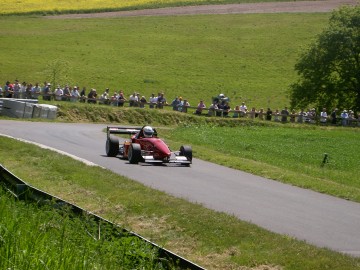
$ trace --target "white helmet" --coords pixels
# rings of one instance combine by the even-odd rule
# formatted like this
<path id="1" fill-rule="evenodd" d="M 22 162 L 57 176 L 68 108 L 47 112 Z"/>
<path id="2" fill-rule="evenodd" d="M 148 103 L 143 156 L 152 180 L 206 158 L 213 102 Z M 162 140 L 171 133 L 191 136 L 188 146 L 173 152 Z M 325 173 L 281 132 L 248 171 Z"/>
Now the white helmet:
<path id="1" fill-rule="evenodd" d="M 153 128 L 149 126 L 145 126 L 143 129 L 144 138 L 145 137 L 153 137 L 154 132 Z"/>

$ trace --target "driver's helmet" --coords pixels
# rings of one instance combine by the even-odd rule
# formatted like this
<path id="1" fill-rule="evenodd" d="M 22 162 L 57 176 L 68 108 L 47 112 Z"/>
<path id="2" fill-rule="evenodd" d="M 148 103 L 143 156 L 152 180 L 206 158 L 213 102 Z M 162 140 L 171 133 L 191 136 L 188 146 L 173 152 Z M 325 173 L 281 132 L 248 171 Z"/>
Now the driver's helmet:
<path id="1" fill-rule="evenodd" d="M 145 126 L 143 129 L 144 138 L 145 137 L 153 137 L 154 132 L 153 128 L 149 126 Z"/>

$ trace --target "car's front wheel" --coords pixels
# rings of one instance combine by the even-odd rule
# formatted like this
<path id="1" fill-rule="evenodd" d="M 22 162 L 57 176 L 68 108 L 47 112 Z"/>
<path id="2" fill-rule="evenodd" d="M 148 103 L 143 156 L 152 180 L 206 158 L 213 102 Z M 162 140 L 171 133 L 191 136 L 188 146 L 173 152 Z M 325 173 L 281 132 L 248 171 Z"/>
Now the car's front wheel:
<path id="1" fill-rule="evenodd" d="M 119 150 L 119 141 L 117 137 L 110 136 L 107 140 L 106 143 L 106 153 L 108 157 L 114 157 L 118 154 Z"/>
<path id="2" fill-rule="evenodd" d="M 141 148 L 140 144 L 134 143 L 132 143 L 129 148 L 128 157 L 129 162 L 132 164 L 136 164 L 142 161 Z"/>
<path id="3" fill-rule="evenodd" d="M 192 161 L 192 150 L 191 146 L 185 145 L 184 145 L 180 147 L 180 156 L 184 156 L 186 157 L 188 161 Z"/>

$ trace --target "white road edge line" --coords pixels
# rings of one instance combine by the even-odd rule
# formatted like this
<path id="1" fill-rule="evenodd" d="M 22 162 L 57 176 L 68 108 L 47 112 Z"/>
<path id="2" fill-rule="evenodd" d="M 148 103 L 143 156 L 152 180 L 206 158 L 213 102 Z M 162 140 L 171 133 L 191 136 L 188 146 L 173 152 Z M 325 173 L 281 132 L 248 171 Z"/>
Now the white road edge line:
<path id="1" fill-rule="evenodd" d="M 101 166 L 85 159 L 79 157 L 63 151 L 58 149 L 47 146 L 42 144 L 27 140 L 19 138 L 18 138 L 4 134 L 1 134 L 0 132 L 0 136 L 9 138 L 17 140 L 23 142 L 36 145 L 37 146 L 41 148 L 53 151 L 66 156 L 70 157 L 83 163 L 88 166 L 96 166 L 98 167 L 105 168 Z"/>

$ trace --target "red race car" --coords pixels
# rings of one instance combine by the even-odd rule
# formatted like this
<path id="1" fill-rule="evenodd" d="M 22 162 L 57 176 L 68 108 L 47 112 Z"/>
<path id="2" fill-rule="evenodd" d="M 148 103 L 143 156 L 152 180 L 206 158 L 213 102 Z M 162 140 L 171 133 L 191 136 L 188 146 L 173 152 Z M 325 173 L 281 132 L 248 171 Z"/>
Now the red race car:
<path id="1" fill-rule="evenodd" d="M 141 128 L 113 127 L 108 126 L 107 129 L 106 152 L 107 156 L 114 157 L 119 156 L 124 159 L 128 159 L 131 164 L 136 164 L 140 162 L 155 163 L 175 163 L 188 166 L 192 163 L 192 147 L 187 145 L 181 146 L 179 151 L 171 151 L 168 146 L 164 141 L 157 137 L 157 133 L 155 129 L 149 126 L 144 126 Z M 114 134 L 127 134 L 131 135 L 131 140 L 126 140 L 120 145 L 118 137 L 111 135 Z"/>

